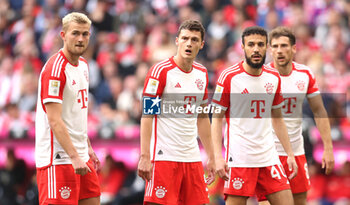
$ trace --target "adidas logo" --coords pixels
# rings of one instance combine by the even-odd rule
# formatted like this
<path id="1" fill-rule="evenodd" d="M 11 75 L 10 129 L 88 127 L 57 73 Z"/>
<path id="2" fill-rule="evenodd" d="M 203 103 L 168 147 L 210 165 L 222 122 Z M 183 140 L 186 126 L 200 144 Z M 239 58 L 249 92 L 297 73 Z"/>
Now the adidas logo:
<path id="1" fill-rule="evenodd" d="M 240 93 L 243 94 L 248 94 L 249 93 L 247 89 L 246 88 Z"/>
<path id="2" fill-rule="evenodd" d="M 180 86 L 179 81 L 175 86 L 175 88 L 181 88 L 181 84 Z"/>
<path id="3" fill-rule="evenodd" d="M 163 154 L 162 150 L 159 150 L 158 155 L 163 155 Z"/>
<path id="4" fill-rule="evenodd" d="M 76 83 L 74 79 L 72 82 L 72 85 L 75 85 Z"/>

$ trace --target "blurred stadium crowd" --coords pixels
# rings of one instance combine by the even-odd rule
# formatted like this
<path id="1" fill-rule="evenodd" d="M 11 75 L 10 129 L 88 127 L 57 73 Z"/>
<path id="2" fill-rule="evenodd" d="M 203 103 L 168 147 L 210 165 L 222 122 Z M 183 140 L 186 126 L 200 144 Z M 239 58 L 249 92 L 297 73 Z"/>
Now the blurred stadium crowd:
<path id="1" fill-rule="evenodd" d="M 43 65 L 49 57 L 60 49 L 63 45 L 60 37 L 61 19 L 67 12 L 79 11 L 87 14 L 93 22 L 90 46 L 84 55 L 90 67 L 89 122 L 89 135 L 93 145 L 105 140 L 109 144 L 121 144 L 127 146 L 138 147 L 139 125 L 142 109 L 140 98 L 145 77 L 148 70 L 154 63 L 176 54 L 175 38 L 178 26 L 184 19 L 196 19 L 201 21 L 206 29 L 205 46 L 196 60 L 208 68 L 209 78 L 209 92 L 212 93 L 217 78 L 221 70 L 241 60 L 244 54 L 240 47 L 242 30 L 248 26 L 259 25 L 269 30 L 277 26 L 282 25 L 292 28 L 297 38 L 297 53 L 294 59 L 298 62 L 310 66 L 316 76 L 330 119 L 335 150 L 336 170 L 332 176 L 325 176 L 321 174 L 318 163 L 323 153 L 319 134 L 315 127 L 307 106 L 305 110 L 305 144 L 312 177 L 317 175 L 317 184 L 310 192 L 310 203 L 319 204 L 329 204 L 350 197 L 350 164 L 345 162 L 350 160 L 350 0 L 344 0 L 154 0 L 0 0 L 0 153 L 0 169 L 0 204 L 34 204 L 35 193 L 34 166 L 26 164 L 26 160 L 17 160 L 22 156 L 16 156 L 16 147 L 23 142 L 29 142 L 34 147 L 34 125 L 38 76 Z M 116 204 L 131 204 L 122 202 L 115 196 L 132 192 L 126 189 L 135 186 L 134 194 L 139 195 L 143 188 L 142 182 L 136 180 L 133 168 L 128 168 L 106 153 L 101 174 L 102 188 L 106 190 L 105 201 L 112 201 Z M 212 191 L 220 193 L 213 184 Z M 272 60 L 269 55 L 266 62 Z"/>

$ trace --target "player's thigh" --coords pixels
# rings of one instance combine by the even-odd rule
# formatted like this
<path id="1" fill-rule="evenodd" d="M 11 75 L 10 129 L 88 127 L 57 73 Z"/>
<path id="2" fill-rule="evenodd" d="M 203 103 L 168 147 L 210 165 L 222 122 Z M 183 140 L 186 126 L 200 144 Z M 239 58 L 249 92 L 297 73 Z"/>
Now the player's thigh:
<path id="1" fill-rule="evenodd" d="M 246 205 L 248 197 L 244 196 L 230 195 L 229 194 L 226 198 L 225 203 L 227 205 Z"/>
<path id="2" fill-rule="evenodd" d="M 79 201 L 78 205 L 100 205 L 100 197 L 94 197 L 92 198 L 88 198 L 79 200 Z"/>
<path id="3" fill-rule="evenodd" d="M 152 177 L 150 181 L 146 181 L 145 190 L 144 200 L 144 204 L 148 204 L 152 203 L 159 204 L 166 204 L 173 205 L 178 204 L 178 200 L 180 192 L 181 185 L 183 177 L 183 170 L 180 162 L 164 161 L 155 161 L 153 165 L 152 172 Z"/>
<path id="4" fill-rule="evenodd" d="M 307 203 L 307 192 L 305 192 L 301 193 L 293 194 L 294 204 L 297 205 L 306 205 Z"/>
<path id="5" fill-rule="evenodd" d="M 209 195 L 207 185 L 205 181 L 204 169 L 203 168 L 202 162 L 185 162 L 187 163 L 182 163 L 184 170 L 184 175 L 180 192 L 180 203 L 186 205 L 192 205 L 205 204 L 209 203 Z"/>
<path id="6" fill-rule="evenodd" d="M 259 205 L 270 205 L 269 201 L 268 201 L 266 197 L 266 200 L 260 201 L 259 200 Z"/>
<path id="7" fill-rule="evenodd" d="M 266 196 L 271 205 L 279 205 L 283 204 L 284 205 L 292 205 L 294 204 L 292 194 L 290 189 L 286 189 L 288 190 L 284 190 L 273 193 Z"/>

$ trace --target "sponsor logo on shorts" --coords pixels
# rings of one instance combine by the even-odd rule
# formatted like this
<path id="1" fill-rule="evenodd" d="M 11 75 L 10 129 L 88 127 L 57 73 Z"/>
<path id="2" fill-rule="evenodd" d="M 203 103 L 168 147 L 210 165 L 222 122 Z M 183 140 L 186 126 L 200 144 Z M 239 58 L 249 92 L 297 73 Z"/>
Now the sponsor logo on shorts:
<path id="1" fill-rule="evenodd" d="M 65 187 L 61 187 L 59 191 L 61 193 L 61 197 L 64 199 L 68 199 L 70 196 L 70 192 L 72 191 L 69 187 L 63 186 Z"/>
<path id="2" fill-rule="evenodd" d="M 164 198 L 166 194 L 167 191 L 165 187 L 159 186 L 158 185 L 155 189 L 155 193 L 158 198 Z"/>
<path id="3" fill-rule="evenodd" d="M 233 188 L 237 190 L 240 190 L 242 187 L 244 183 L 243 179 L 242 179 L 238 177 L 239 178 L 235 178 L 232 180 L 233 184 Z"/>

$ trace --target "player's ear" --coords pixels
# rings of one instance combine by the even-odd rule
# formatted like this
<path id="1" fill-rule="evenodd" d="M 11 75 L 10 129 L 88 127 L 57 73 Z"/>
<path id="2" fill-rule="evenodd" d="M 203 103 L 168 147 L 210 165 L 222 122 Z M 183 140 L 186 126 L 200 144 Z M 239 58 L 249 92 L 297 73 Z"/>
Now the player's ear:
<path id="1" fill-rule="evenodd" d="M 200 48 L 201 50 L 204 46 L 205 41 L 202 41 L 201 44 Z"/>
<path id="2" fill-rule="evenodd" d="M 292 45 L 292 50 L 293 54 L 296 54 L 296 44 Z"/>
<path id="3" fill-rule="evenodd" d="M 62 30 L 60 33 L 60 35 L 63 41 L 65 38 L 65 32 Z"/>
<path id="4" fill-rule="evenodd" d="M 176 46 L 178 46 L 178 43 L 179 39 L 180 38 L 176 37 L 175 42 Z"/>

